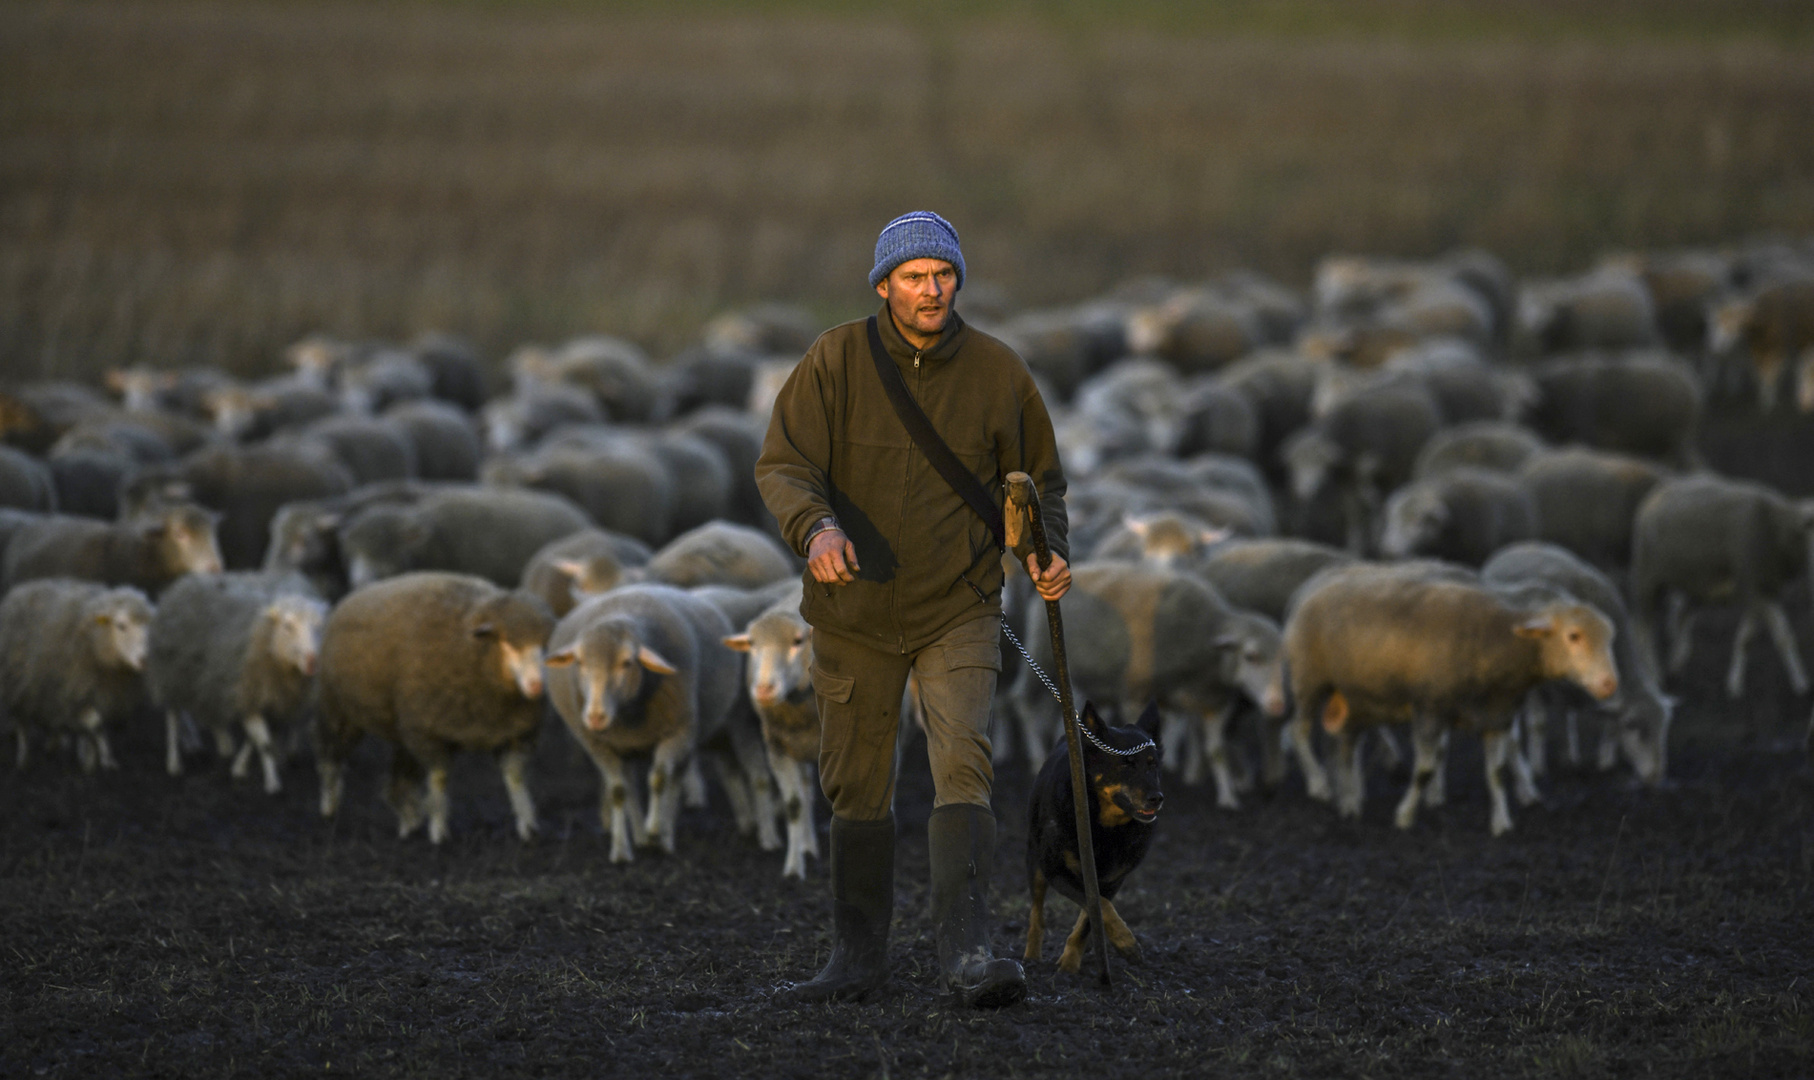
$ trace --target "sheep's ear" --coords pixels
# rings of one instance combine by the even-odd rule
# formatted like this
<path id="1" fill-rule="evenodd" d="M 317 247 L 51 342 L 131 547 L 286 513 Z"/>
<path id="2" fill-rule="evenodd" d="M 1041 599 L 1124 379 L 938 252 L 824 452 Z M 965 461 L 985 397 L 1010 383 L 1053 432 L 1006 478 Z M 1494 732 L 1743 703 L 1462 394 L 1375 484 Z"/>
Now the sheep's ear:
<path id="1" fill-rule="evenodd" d="M 105 626 L 111 624 L 112 620 L 110 615 L 104 613 L 93 615 L 93 621 L 98 625 Z"/>
<path id="2" fill-rule="evenodd" d="M 1223 527 L 1205 529 L 1199 532 L 1199 542 L 1204 545 L 1213 545 L 1228 539 L 1233 535 L 1231 529 Z"/>
<path id="3" fill-rule="evenodd" d="M 751 639 L 749 633 L 742 633 L 722 638 L 722 642 L 726 647 L 735 651 L 747 653 L 751 650 Z"/>
<path id="4" fill-rule="evenodd" d="M 586 564 L 580 560 L 564 558 L 552 560 L 550 565 L 555 569 L 576 582 L 588 576 Z"/>
<path id="5" fill-rule="evenodd" d="M 1553 620 L 1548 617 L 1536 617 L 1522 622 L 1515 626 L 1513 631 L 1516 636 L 1528 639 L 1540 639 L 1553 635 L 1555 628 Z"/>
<path id="6" fill-rule="evenodd" d="M 578 658 L 576 648 L 569 647 L 548 655 L 544 659 L 544 664 L 549 667 L 562 667 L 571 665 L 576 662 Z"/>
<path id="7" fill-rule="evenodd" d="M 117 393 L 125 390 L 127 380 L 124 370 L 117 368 L 109 368 L 105 374 L 104 381 L 107 388 Z"/>
<path id="8" fill-rule="evenodd" d="M 484 639 L 496 637 L 497 633 L 495 626 L 491 622 L 486 622 L 474 627 L 471 632 L 471 636 L 476 639 Z"/>
<path id="9" fill-rule="evenodd" d="M 1150 523 L 1146 520 L 1130 514 L 1124 514 L 1122 518 L 1122 526 L 1136 536 L 1143 539 L 1147 537 L 1150 531 Z"/>
<path id="10" fill-rule="evenodd" d="M 169 531 L 168 521 L 161 518 L 140 523 L 139 534 L 147 538 L 160 538 Z"/>
<path id="11" fill-rule="evenodd" d="M 642 646 L 638 648 L 637 658 L 640 664 L 649 671 L 663 675 L 672 675 L 677 673 L 678 669 L 658 653 L 646 646 Z"/>
<path id="12" fill-rule="evenodd" d="M 1223 634 L 1213 640 L 1212 645 L 1219 651 L 1233 651 L 1241 649 L 1244 645 L 1243 638 L 1233 634 Z"/>

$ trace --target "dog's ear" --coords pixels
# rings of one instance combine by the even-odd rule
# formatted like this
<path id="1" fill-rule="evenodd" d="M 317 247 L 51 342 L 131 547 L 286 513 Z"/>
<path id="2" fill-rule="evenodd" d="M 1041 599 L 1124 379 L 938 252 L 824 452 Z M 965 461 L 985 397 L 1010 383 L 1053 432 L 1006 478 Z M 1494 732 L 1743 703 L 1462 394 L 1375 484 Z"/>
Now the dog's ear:
<path id="1" fill-rule="evenodd" d="M 1141 714 L 1135 726 L 1150 738 L 1157 742 L 1162 725 L 1162 717 L 1156 700 L 1149 702 Z"/>
<path id="2" fill-rule="evenodd" d="M 1082 714 L 1078 719 L 1084 730 L 1100 736 L 1106 726 L 1092 702 L 1086 701 Z"/>

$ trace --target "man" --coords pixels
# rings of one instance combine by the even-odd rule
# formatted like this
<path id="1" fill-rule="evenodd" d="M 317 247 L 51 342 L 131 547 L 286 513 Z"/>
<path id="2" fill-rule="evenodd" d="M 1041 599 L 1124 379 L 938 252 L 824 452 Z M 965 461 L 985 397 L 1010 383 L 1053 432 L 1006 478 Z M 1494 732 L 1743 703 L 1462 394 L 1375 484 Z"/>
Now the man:
<path id="1" fill-rule="evenodd" d="M 1002 1006 L 1025 996 L 1025 975 L 1016 961 L 991 956 L 985 891 L 995 850 L 989 714 L 999 666 L 1002 557 L 989 527 L 916 448 L 885 393 L 863 319 L 830 329 L 817 340 L 778 395 L 756 474 L 764 498 L 790 543 L 809 563 L 802 615 L 815 629 L 813 674 L 822 723 L 820 783 L 832 806 L 830 873 L 834 898 L 833 952 L 819 976 L 790 990 L 796 1000 L 862 999 L 884 983 L 893 904 L 894 750 L 904 684 L 913 672 L 926 725 L 936 799 L 928 827 L 937 956 L 946 986 L 971 1005 Z M 937 214 L 916 211 L 889 222 L 878 237 L 870 282 L 884 302 L 876 318 L 884 349 L 939 435 L 1000 505 L 1005 474 L 1025 470 L 1039 486 L 1052 559 L 1042 572 L 1030 551 L 1017 551 L 1044 598 L 1057 599 L 1069 588 L 1062 473 L 1050 418 L 1024 362 L 1003 343 L 966 325 L 952 307 L 966 272 L 956 230 Z"/>

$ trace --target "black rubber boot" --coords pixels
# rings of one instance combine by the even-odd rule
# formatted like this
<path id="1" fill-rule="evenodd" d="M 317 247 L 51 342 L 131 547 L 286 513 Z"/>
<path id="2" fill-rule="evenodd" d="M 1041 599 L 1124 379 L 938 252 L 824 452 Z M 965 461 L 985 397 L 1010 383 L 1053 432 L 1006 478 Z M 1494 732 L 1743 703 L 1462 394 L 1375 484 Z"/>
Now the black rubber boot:
<path id="1" fill-rule="evenodd" d="M 893 875 L 895 827 L 893 816 L 876 822 L 853 822 L 833 816 L 830 831 L 830 871 L 834 903 L 833 948 L 829 962 L 816 978 L 781 991 L 784 999 L 803 1004 L 840 1000 L 862 1001 L 888 980 L 887 943 L 893 908 Z"/>
<path id="2" fill-rule="evenodd" d="M 985 889 L 993 867 L 997 823 L 990 808 L 967 804 L 951 804 L 933 810 L 928 825 L 932 894 L 932 912 L 939 964 L 946 988 L 968 1005 L 985 1008 L 1005 1006 L 1023 999 L 1026 993 L 1026 979 L 1019 961 L 994 957 L 989 942 L 989 915 Z"/>

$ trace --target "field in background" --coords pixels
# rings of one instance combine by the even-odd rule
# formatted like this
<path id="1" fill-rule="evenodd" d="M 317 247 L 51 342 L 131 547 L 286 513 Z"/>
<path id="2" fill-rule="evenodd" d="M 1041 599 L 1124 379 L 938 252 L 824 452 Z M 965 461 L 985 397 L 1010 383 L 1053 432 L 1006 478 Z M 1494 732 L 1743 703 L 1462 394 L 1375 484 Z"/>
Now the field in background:
<path id="1" fill-rule="evenodd" d="M 662 354 L 684 345 L 714 310 L 759 298 L 803 302 L 829 320 L 868 307 L 862 281 L 877 226 L 904 208 L 937 207 L 959 224 L 975 282 L 1020 307 L 1076 300 L 1138 274 L 1195 277 L 1247 265 L 1301 285 L 1318 255 L 1337 250 L 1423 255 L 1462 243 L 1486 246 L 1530 274 L 1577 269 L 1609 248 L 1718 243 L 1769 231 L 1814 232 L 1814 11 L 1786 3 L 1368 3 L 1251 0 L 1210 10 L 1146 0 L 1113 19 L 1083 4 L 916 5 L 911 21 L 873 3 L 781 2 L 766 19 L 729 4 L 612 7 L 514 0 L 366 5 L 270 1 L 227 4 L 10 3 L 0 8 L 0 377 L 83 375 L 128 362 L 270 368 L 281 345 L 311 331 L 404 339 L 431 327 L 466 333 L 494 358 L 516 344 L 598 330 L 628 335 Z"/>

